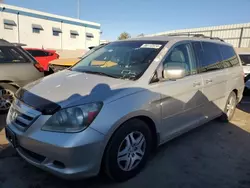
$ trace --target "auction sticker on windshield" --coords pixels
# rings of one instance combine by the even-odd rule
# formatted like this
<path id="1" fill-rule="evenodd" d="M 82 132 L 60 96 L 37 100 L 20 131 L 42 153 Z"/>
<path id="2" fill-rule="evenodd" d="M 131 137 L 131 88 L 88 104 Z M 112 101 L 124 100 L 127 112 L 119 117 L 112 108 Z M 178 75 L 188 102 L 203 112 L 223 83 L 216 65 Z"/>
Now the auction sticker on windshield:
<path id="1" fill-rule="evenodd" d="M 144 44 L 139 48 L 149 48 L 158 49 L 163 45 L 157 44 Z"/>

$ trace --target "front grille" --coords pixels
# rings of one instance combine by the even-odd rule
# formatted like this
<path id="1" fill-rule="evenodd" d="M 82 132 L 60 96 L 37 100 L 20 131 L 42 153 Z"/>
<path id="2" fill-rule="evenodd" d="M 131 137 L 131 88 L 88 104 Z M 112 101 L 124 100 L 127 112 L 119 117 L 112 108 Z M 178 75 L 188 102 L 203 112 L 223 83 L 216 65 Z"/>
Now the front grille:
<path id="1" fill-rule="evenodd" d="M 13 123 L 19 130 L 23 131 L 27 130 L 34 121 L 39 117 L 40 114 L 41 113 L 29 107 L 17 100 L 16 100 L 11 107 L 8 116 L 10 117 L 8 117 L 12 124 Z"/>
<path id="2" fill-rule="evenodd" d="M 49 67 L 55 72 L 61 71 L 70 67 L 71 66 L 57 65 L 50 64 L 50 66 Z"/>
<path id="3" fill-rule="evenodd" d="M 20 147 L 22 151 L 22 152 L 26 157 L 31 158 L 31 159 L 37 161 L 35 162 L 41 163 L 47 158 L 39 154 L 33 152 L 22 147 Z"/>

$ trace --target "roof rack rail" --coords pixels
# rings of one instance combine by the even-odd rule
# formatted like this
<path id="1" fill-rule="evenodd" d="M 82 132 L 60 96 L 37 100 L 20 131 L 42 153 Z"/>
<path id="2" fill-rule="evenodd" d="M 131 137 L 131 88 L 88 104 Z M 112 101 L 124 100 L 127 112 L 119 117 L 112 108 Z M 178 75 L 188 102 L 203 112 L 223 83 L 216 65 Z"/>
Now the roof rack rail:
<path id="1" fill-rule="evenodd" d="M 16 46 L 22 46 L 20 47 L 24 46 L 28 46 L 26 44 L 22 43 L 10 43 Z"/>
<path id="2" fill-rule="evenodd" d="M 197 37 L 206 38 L 214 40 L 219 40 L 223 42 L 226 42 L 224 40 L 218 37 L 212 37 L 206 36 L 202 34 L 196 34 L 192 33 L 194 34 L 190 33 L 175 33 L 177 34 L 174 33 L 172 34 L 168 34 L 165 36 L 184 36 L 193 37 Z"/>

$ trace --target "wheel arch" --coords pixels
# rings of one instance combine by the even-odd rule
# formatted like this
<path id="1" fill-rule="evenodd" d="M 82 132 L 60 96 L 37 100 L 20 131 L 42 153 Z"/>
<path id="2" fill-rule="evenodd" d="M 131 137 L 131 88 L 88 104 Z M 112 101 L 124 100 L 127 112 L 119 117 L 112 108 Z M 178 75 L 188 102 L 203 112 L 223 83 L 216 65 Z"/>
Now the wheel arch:
<path id="1" fill-rule="evenodd" d="M 11 80 L 0 80 L 0 85 L 1 83 L 5 84 L 9 84 L 13 86 L 18 89 L 20 86 L 13 81 Z"/>
<path id="2" fill-rule="evenodd" d="M 160 135 L 158 130 L 157 127 L 158 121 L 157 123 L 156 119 L 145 114 L 136 114 L 138 115 L 130 116 L 126 116 L 126 118 L 122 118 L 117 124 L 111 133 L 109 134 L 108 135 L 107 141 L 105 143 L 104 149 L 102 155 L 101 162 L 100 171 L 103 171 L 103 166 L 105 159 L 105 154 L 107 147 L 110 142 L 112 138 L 112 137 L 115 133 L 120 127 L 121 126 L 128 121 L 132 120 L 133 119 L 138 119 L 146 123 L 148 126 L 152 134 L 153 142 L 153 148 L 151 149 L 155 150 L 159 144 L 160 142 Z"/>

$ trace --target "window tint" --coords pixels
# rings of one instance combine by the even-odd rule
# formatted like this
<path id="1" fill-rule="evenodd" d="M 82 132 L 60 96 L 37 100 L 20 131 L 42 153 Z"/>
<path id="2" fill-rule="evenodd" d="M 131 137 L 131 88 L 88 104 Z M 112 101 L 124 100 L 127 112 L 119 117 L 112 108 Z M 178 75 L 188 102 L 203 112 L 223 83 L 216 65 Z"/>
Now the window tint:
<path id="1" fill-rule="evenodd" d="M 226 45 L 220 45 L 220 49 L 223 59 L 223 67 L 226 68 L 234 66 L 239 66 L 239 61 L 233 48 L 233 47 Z"/>
<path id="2" fill-rule="evenodd" d="M 199 61 L 200 68 L 200 72 L 205 72 L 212 71 L 216 70 L 223 69 L 222 61 L 222 57 L 220 53 L 219 45 L 215 44 L 216 43 L 204 42 L 195 42 L 193 43 L 196 54 Z"/>
<path id="3" fill-rule="evenodd" d="M 0 63 L 23 63 L 28 62 L 28 60 L 17 48 L 11 47 L 0 47 Z"/>
<path id="4" fill-rule="evenodd" d="M 187 74 L 188 75 L 193 74 L 197 74 L 196 63 L 194 56 L 193 50 L 191 44 L 187 43 L 185 44 L 181 44 L 174 47 L 166 58 L 163 63 L 164 67 L 171 64 L 181 64 L 185 67 Z"/>
<path id="5" fill-rule="evenodd" d="M 250 55 L 239 55 L 242 63 L 242 65 L 249 65 L 250 63 Z"/>
<path id="6" fill-rule="evenodd" d="M 44 57 L 49 55 L 48 52 L 46 52 L 39 50 L 26 50 L 34 57 Z"/>

